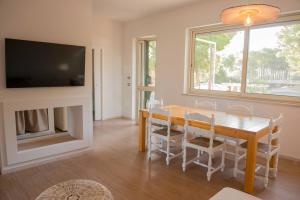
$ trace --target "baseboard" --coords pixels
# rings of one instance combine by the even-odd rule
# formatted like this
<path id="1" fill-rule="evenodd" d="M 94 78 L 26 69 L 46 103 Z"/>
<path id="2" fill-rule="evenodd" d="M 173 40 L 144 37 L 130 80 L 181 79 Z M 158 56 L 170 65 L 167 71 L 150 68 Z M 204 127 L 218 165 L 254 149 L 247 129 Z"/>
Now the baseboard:
<path id="1" fill-rule="evenodd" d="M 291 156 L 280 154 L 279 153 L 279 158 L 289 160 L 295 162 L 299 162 L 300 164 L 300 159 L 298 158 L 293 157 Z"/>
<path id="2" fill-rule="evenodd" d="M 122 115 L 115 115 L 117 116 L 112 116 L 103 118 L 102 120 L 109 120 L 114 119 L 118 119 L 122 118 Z"/>
<path id="3" fill-rule="evenodd" d="M 94 122 L 101 121 L 109 120 L 118 119 L 124 119 L 133 121 L 134 120 L 129 117 L 123 116 L 114 116 L 112 117 L 104 118 L 101 120 L 94 120 Z"/>
<path id="4" fill-rule="evenodd" d="M 61 160 L 70 158 L 78 156 L 92 149 L 92 147 L 88 147 L 88 148 L 81 149 L 74 151 L 62 154 L 56 155 L 50 157 L 34 160 L 27 162 L 18 164 L 11 166 L 3 166 L 1 170 L 1 174 L 6 174 L 30 168 L 48 163 Z"/>
<path id="5" fill-rule="evenodd" d="M 130 120 L 132 121 L 134 120 L 130 117 L 126 116 L 121 116 L 122 119 Z"/>

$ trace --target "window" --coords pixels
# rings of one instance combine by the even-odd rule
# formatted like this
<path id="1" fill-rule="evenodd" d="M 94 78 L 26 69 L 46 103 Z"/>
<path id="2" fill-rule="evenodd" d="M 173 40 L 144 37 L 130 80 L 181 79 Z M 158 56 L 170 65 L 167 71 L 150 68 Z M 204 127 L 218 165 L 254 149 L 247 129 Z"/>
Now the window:
<path id="1" fill-rule="evenodd" d="M 147 103 L 151 97 L 154 98 L 155 92 L 155 79 L 156 57 L 156 41 L 153 37 L 152 39 L 148 38 L 150 39 L 141 39 L 137 41 L 137 76 L 137 97 L 136 112 L 136 116 L 138 116 L 138 110 L 144 108 L 146 108 Z"/>
<path id="2" fill-rule="evenodd" d="M 250 36 L 248 62 L 247 82 L 246 93 L 257 93 L 290 96 L 300 96 L 300 23 L 295 23 L 291 24 L 283 25 L 250 30 Z"/>
<path id="3" fill-rule="evenodd" d="M 215 26 L 202 28 L 195 28 L 191 29 L 191 44 L 189 76 L 189 89 L 191 93 L 226 95 L 242 97 L 277 99 L 293 100 L 300 101 L 300 15 L 279 18 L 278 22 L 270 24 L 246 27 Z"/>
<path id="4" fill-rule="evenodd" d="M 213 90 L 228 91 L 239 92 L 241 87 L 242 65 L 243 52 L 244 42 L 244 31 L 230 31 L 226 32 L 218 32 L 199 34 L 195 34 L 194 56 L 193 79 L 193 89 L 200 89 Z"/>
<path id="5" fill-rule="evenodd" d="M 155 85 L 155 75 L 156 55 L 156 41 L 154 40 L 151 40 L 147 41 L 143 41 L 143 49 L 141 49 L 141 50 L 144 55 L 142 56 L 143 58 L 142 63 L 143 61 L 143 65 L 141 67 L 141 85 L 144 86 L 154 87 Z"/>

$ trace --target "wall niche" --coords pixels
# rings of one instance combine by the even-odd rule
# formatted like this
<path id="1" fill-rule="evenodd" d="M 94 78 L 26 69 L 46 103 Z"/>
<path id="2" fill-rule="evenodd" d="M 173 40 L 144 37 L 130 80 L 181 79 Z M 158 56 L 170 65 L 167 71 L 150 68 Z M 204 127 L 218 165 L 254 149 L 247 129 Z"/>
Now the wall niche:
<path id="1" fill-rule="evenodd" d="M 15 111 L 16 133 L 17 142 L 18 146 L 18 151 L 21 151 L 44 146 L 65 142 L 82 139 L 82 119 L 82 106 L 70 106 L 66 107 L 55 107 L 52 109 L 46 108 L 29 110 Z"/>

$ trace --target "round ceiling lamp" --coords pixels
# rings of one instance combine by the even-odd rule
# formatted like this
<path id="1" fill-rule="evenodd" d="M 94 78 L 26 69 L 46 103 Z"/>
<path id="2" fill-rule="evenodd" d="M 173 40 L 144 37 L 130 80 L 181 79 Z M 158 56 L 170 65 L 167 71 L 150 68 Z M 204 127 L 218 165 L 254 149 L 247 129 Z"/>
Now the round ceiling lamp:
<path id="1" fill-rule="evenodd" d="M 224 24 L 233 25 L 238 25 L 242 24 L 245 26 L 250 26 L 256 23 L 260 23 L 270 21 L 277 19 L 280 13 L 280 9 L 277 7 L 269 5 L 263 4 L 248 4 L 250 5 L 245 5 L 233 7 L 228 8 L 223 10 L 221 14 L 221 19 Z"/>

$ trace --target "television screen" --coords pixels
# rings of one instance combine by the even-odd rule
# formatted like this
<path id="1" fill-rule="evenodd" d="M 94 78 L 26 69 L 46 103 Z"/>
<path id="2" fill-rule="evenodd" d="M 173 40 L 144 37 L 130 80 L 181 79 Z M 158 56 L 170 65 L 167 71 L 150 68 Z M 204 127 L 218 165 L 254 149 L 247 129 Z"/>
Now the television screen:
<path id="1" fill-rule="evenodd" d="M 85 47 L 69 45 L 20 40 L 12 39 L 5 39 L 5 54 L 6 76 L 6 87 L 9 88 L 42 87 L 76 86 L 83 86 L 85 77 Z"/>

